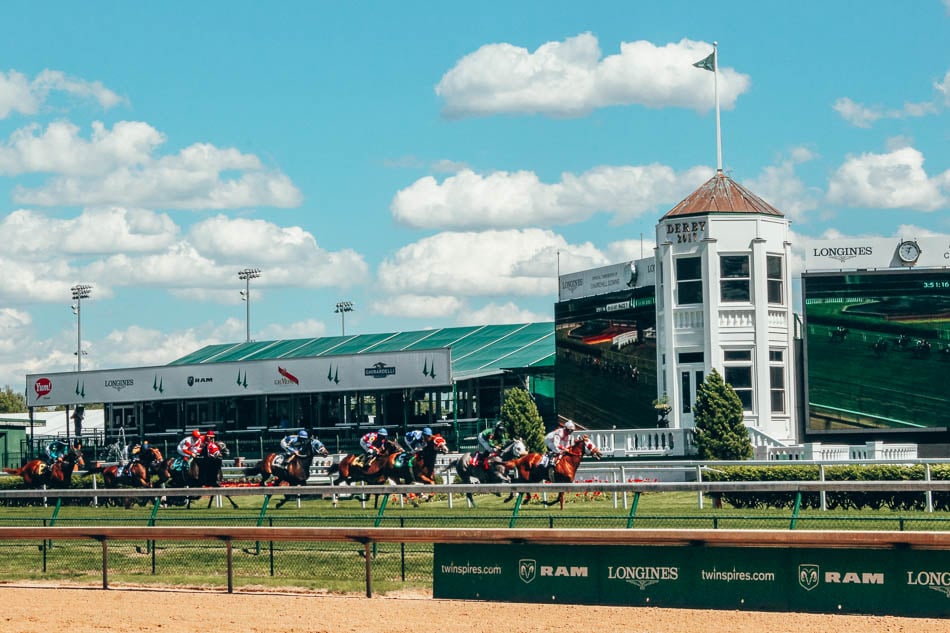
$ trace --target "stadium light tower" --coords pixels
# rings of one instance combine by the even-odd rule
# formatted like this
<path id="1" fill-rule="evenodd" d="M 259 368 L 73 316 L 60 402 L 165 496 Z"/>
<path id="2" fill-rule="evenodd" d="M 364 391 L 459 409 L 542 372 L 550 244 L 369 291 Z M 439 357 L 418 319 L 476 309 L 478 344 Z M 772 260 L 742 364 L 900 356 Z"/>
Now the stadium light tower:
<path id="1" fill-rule="evenodd" d="M 339 313 L 341 317 L 341 335 L 345 337 L 345 314 L 354 310 L 353 302 L 349 301 L 341 301 L 336 304 L 335 313 Z"/>
<path id="2" fill-rule="evenodd" d="M 77 359 L 77 372 L 82 372 L 82 357 L 86 352 L 82 351 L 81 328 L 81 306 L 82 300 L 90 297 L 92 286 L 87 284 L 77 284 L 71 288 L 72 298 L 76 303 L 71 306 L 72 309 L 77 318 L 77 349 L 76 353 Z"/>
<path id="3" fill-rule="evenodd" d="M 245 290 L 241 291 L 242 300 L 246 303 L 246 342 L 250 342 L 250 288 L 249 284 L 251 279 L 259 278 L 261 275 L 261 270 L 256 268 L 246 268 L 238 272 L 238 278 L 245 281 Z"/>

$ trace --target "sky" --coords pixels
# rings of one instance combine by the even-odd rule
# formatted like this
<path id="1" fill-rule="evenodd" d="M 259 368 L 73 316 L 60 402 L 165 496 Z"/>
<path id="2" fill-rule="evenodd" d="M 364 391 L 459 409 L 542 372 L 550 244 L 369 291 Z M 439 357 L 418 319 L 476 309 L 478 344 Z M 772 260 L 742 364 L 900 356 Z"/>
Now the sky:
<path id="1" fill-rule="evenodd" d="M 494 2 L 184 2 L 7 2 L 0 10 L 5 29 L 0 51 L 0 384 L 25 389 L 25 374 L 75 370 L 78 332 L 70 288 L 81 283 L 93 288 L 81 305 L 82 370 L 162 365 L 212 343 L 266 340 L 553 320 L 558 275 L 639 258 L 652 254 L 657 220 L 715 173 L 716 155 L 713 73 L 694 67 L 718 41 L 723 164 L 725 172 L 788 216 L 796 250 L 809 240 L 864 236 L 903 237 L 950 233 L 950 0 L 773 3 L 767 2 Z M 261 269 L 250 283 L 250 324 L 238 271 Z M 354 307 L 342 316 L 333 310 L 343 300 Z"/>

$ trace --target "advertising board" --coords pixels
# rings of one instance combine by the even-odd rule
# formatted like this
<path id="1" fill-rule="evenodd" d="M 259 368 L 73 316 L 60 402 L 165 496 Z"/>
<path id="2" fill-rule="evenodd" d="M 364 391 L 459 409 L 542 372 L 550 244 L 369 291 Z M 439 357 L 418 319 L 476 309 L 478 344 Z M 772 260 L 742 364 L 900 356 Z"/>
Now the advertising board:
<path id="1" fill-rule="evenodd" d="M 881 549 L 872 551 L 853 548 L 775 548 L 676 546 L 587 546 L 435 544 L 433 577 L 435 598 L 524 602 L 808 612 L 880 614 L 926 617 L 945 617 L 950 610 L 950 552 L 941 550 Z"/>

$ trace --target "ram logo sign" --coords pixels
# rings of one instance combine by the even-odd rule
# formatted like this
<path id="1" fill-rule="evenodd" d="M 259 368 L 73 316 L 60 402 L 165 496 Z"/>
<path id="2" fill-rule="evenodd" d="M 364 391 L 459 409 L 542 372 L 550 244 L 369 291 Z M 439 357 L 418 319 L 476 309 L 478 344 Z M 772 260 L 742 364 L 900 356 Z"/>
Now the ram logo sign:
<path id="1" fill-rule="evenodd" d="M 805 590 L 810 591 L 816 588 L 819 582 L 819 566 L 814 564 L 800 564 L 798 570 L 798 578 L 800 586 L 804 588 Z"/>
<path id="2" fill-rule="evenodd" d="M 537 564 L 535 559 L 521 559 L 518 564 L 519 578 L 525 583 L 530 583 L 535 579 L 537 570 Z"/>

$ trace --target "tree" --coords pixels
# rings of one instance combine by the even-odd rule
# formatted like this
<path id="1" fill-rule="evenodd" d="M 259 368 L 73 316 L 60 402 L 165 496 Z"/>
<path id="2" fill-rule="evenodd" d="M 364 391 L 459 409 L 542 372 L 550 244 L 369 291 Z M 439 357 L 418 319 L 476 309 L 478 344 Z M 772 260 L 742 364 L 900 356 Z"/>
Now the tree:
<path id="1" fill-rule="evenodd" d="M 744 417 L 742 403 L 732 386 L 725 382 L 720 374 L 714 368 L 702 384 L 697 387 L 697 397 L 694 410 L 695 424 L 694 436 L 700 459 L 729 460 L 752 459 L 753 449 L 748 430 L 743 422 Z"/>
<path id="2" fill-rule="evenodd" d="M 16 413 L 27 411 L 26 401 L 24 395 L 13 391 L 8 384 L 0 393 L 0 413 Z"/>
<path id="3" fill-rule="evenodd" d="M 535 403 L 528 392 L 524 388 L 517 387 L 508 390 L 501 409 L 500 418 L 513 437 L 520 438 L 524 441 L 529 451 L 542 452 L 544 445 L 544 423 Z"/>

